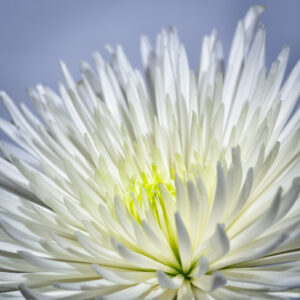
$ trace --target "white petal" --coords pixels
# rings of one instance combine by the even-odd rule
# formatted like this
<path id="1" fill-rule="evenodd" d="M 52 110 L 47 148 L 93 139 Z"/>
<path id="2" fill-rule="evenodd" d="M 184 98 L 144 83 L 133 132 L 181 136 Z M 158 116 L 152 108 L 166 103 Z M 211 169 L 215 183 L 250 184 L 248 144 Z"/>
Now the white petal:
<path id="1" fill-rule="evenodd" d="M 184 272 L 188 271 L 190 267 L 192 256 L 192 250 L 191 243 L 188 232 L 181 218 L 179 212 L 175 213 L 175 219 L 177 234 L 178 244 L 180 256 L 182 267 Z"/>
<path id="2" fill-rule="evenodd" d="M 177 275 L 176 277 L 171 278 L 164 273 L 163 271 L 159 270 L 156 271 L 158 281 L 160 285 L 163 289 L 170 289 L 174 290 L 180 287 L 184 279 L 185 278 L 181 275 Z"/>

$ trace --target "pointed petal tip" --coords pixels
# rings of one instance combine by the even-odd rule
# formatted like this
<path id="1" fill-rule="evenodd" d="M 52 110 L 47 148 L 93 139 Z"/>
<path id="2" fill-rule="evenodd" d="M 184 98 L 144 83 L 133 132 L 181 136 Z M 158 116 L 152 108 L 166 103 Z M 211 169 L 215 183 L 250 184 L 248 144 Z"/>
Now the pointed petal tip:
<path id="1" fill-rule="evenodd" d="M 58 61 L 60 68 L 65 68 L 66 67 L 66 63 L 61 59 L 58 60 Z"/>
<path id="2" fill-rule="evenodd" d="M 177 210 L 175 213 L 175 218 L 176 222 L 180 222 L 181 220 L 180 214 Z"/>
<path id="3" fill-rule="evenodd" d="M 114 54 L 115 51 L 114 50 L 111 44 L 107 43 L 105 45 L 105 49 L 107 50 L 110 55 Z"/>
<path id="4" fill-rule="evenodd" d="M 218 271 L 215 271 L 213 274 L 214 280 L 213 278 L 213 283 L 211 289 L 214 290 L 220 287 L 225 285 L 227 283 L 227 279 Z"/>
<path id="5" fill-rule="evenodd" d="M 178 288 L 179 288 L 183 281 L 183 277 L 179 276 L 175 277 L 176 278 L 171 278 L 164 272 L 160 270 L 156 270 L 156 273 L 157 279 L 161 288 L 166 289 L 175 290 Z"/>
<path id="6" fill-rule="evenodd" d="M 293 180 L 292 184 L 295 186 L 300 187 L 300 177 L 295 177 Z"/>
<path id="7" fill-rule="evenodd" d="M 119 244 L 117 240 L 113 237 L 110 237 L 110 239 L 112 246 L 116 249 L 118 249 Z"/>
<path id="8" fill-rule="evenodd" d="M 196 272 L 194 277 L 197 278 L 201 277 L 203 275 L 208 271 L 209 267 L 209 263 L 207 259 L 206 260 L 205 256 L 201 256 L 198 261 L 197 271 Z"/>
<path id="9" fill-rule="evenodd" d="M 96 273 L 101 276 L 102 276 L 102 271 L 101 273 L 102 269 L 98 264 L 93 263 L 91 266 L 91 269 Z"/>
<path id="10" fill-rule="evenodd" d="M 246 15 L 254 13 L 257 16 L 261 15 L 265 10 L 267 8 L 266 5 L 256 4 L 258 5 L 254 5 L 250 6 L 250 7 L 247 11 Z"/>
<path id="11" fill-rule="evenodd" d="M 259 32 L 260 30 L 262 33 L 263 34 L 267 33 L 266 32 L 266 27 L 264 23 L 260 22 L 258 25 Z"/>
<path id="12" fill-rule="evenodd" d="M 28 256 L 29 255 L 31 255 L 31 253 L 25 250 L 18 250 L 16 251 L 18 255 L 24 258 Z"/>
<path id="13" fill-rule="evenodd" d="M 284 47 L 283 45 L 282 51 L 289 51 L 290 53 L 290 48 L 291 48 L 289 44 L 284 44 Z"/>
<path id="14" fill-rule="evenodd" d="M 0 90 L 0 97 L 3 101 L 4 99 L 3 98 L 8 96 L 6 92 L 4 90 Z"/>

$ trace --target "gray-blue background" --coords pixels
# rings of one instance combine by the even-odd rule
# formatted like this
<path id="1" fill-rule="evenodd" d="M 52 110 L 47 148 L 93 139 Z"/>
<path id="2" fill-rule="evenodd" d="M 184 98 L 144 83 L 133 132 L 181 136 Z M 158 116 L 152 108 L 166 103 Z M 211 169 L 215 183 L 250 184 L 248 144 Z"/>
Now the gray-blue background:
<path id="1" fill-rule="evenodd" d="M 17 102 L 23 101 L 31 107 L 24 91 L 27 87 L 32 87 L 39 83 L 45 84 L 55 88 L 61 77 L 57 61 L 62 58 L 77 79 L 79 76 L 79 63 L 83 60 L 90 60 L 92 52 L 96 49 L 105 54 L 104 44 L 109 43 L 113 45 L 118 43 L 122 44 L 130 60 L 135 67 L 140 67 L 139 42 L 139 37 L 142 32 L 149 35 L 152 41 L 161 28 L 174 25 L 178 28 L 180 36 L 186 47 L 189 57 L 191 66 L 196 69 L 198 65 L 202 39 L 205 34 L 210 33 L 213 28 L 217 28 L 227 56 L 237 21 L 242 18 L 250 5 L 259 2 L 268 6 L 261 19 L 267 26 L 267 60 L 268 66 L 275 59 L 282 46 L 287 43 L 291 46 L 291 55 L 288 67 L 289 71 L 299 58 L 300 48 L 299 20 L 300 0 L 265 0 L 264 2 L 248 0 L 147 0 L 99 1 L 93 0 L 0 0 L 0 89 L 5 91 Z M 7 118 L 7 113 L 0 104 L 0 116 Z M 4 135 L 0 133 L 0 139 Z"/>

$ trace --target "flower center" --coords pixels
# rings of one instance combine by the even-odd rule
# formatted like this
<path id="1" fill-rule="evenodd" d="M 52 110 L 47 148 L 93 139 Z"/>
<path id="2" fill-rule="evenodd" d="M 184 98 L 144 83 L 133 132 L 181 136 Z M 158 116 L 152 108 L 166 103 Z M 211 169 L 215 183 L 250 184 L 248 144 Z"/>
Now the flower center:
<path id="1" fill-rule="evenodd" d="M 160 175 L 155 164 L 153 164 L 151 174 L 142 173 L 139 179 L 135 176 L 131 177 L 125 196 L 123 200 L 129 211 L 136 220 L 140 223 L 141 221 L 137 208 L 136 203 L 140 206 L 142 210 L 148 209 L 144 205 L 146 199 L 142 200 L 146 197 L 149 204 L 149 208 L 156 217 L 159 222 L 158 209 L 157 205 L 162 203 L 163 199 L 161 193 L 160 186 L 163 185 L 175 200 L 176 195 L 174 183 L 169 182 L 174 180 L 174 172 L 170 171 L 172 178 L 167 178 L 168 176 Z"/>

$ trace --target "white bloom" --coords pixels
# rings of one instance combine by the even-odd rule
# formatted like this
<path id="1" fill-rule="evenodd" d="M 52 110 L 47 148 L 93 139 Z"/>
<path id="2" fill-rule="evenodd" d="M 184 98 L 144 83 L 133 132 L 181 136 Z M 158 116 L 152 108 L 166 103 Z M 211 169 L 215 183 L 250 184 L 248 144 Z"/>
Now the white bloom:
<path id="1" fill-rule="evenodd" d="M 300 146 L 299 109 L 290 117 L 300 95 L 300 62 L 296 65 L 286 81 L 282 83 L 290 49 L 285 46 L 267 73 L 265 66 L 265 28 L 261 25 L 256 32 L 257 19 L 264 9 L 255 5 L 238 24 L 225 73 L 223 69 L 222 47 L 215 32 L 204 38 L 199 72 L 195 74 L 189 67 L 184 47 L 179 41 L 176 30 L 162 31 L 158 36 L 154 51 L 147 38 L 142 36 L 141 48 L 146 80 L 141 73 L 131 67 L 121 47 L 108 47 L 111 57 L 111 62 L 105 62 L 97 52 L 94 56 L 96 69 L 92 70 L 87 63 L 82 63 L 82 78 L 77 84 L 72 78 L 65 65 L 61 62 L 64 84 L 59 84 L 59 96 L 49 88 L 41 85 L 27 92 L 43 120 L 38 119 L 23 104 L 19 109 L 3 91 L 1 97 L 11 116 L 12 123 L 0 119 L 0 126 L 20 147 L 3 141 L 0 146 L 5 158 L 1 158 L 0 181 L 1 185 L 0 204 L 1 221 L 0 244 L 0 297 L 15 299 L 95 299 L 285 299 L 290 296 L 300 296 L 300 238 L 299 163 Z"/>

